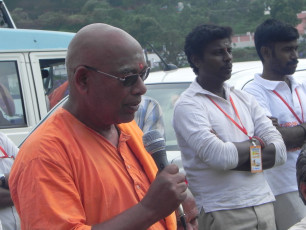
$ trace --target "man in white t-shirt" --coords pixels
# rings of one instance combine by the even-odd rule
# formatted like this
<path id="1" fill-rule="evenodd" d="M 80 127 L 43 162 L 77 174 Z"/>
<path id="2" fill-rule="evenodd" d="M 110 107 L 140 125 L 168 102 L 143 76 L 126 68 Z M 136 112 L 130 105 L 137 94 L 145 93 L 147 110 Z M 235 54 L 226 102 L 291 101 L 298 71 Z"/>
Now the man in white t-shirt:
<path id="1" fill-rule="evenodd" d="M 199 229 L 219 230 L 223 229 L 232 230 L 271 230 L 276 229 L 273 207 L 274 196 L 262 172 L 251 171 L 257 164 L 264 169 L 270 168 L 284 163 L 286 159 L 286 149 L 280 134 L 272 124 L 271 120 L 266 117 L 263 110 L 252 96 L 243 91 L 237 90 L 225 83 L 231 76 L 232 66 L 232 49 L 231 42 L 232 28 L 210 25 L 199 25 L 186 37 L 185 46 L 185 52 L 190 65 L 197 76 L 195 81 L 181 95 L 175 104 L 173 122 L 174 128 L 182 155 L 182 160 L 190 189 L 194 196 L 200 213 L 199 218 Z M 262 152 L 262 157 L 253 151 L 254 143 Z M 253 161 L 250 157 L 250 150 L 252 150 L 252 156 L 256 163 L 253 168 Z"/>
<path id="2" fill-rule="evenodd" d="M 263 64 L 263 73 L 255 75 L 254 80 L 247 84 L 244 88 L 245 91 L 253 95 L 264 109 L 267 116 L 272 118 L 275 124 L 282 135 L 287 149 L 287 161 L 284 165 L 265 171 L 265 175 L 276 199 L 274 205 L 276 221 L 278 230 L 286 230 L 306 215 L 306 208 L 302 202 L 298 195 L 298 189 L 295 177 L 296 172 L 295 165 L 302 145 L 306 138 L 306 84 L 298 82 L 291 75 L 295 72 L 298 61 L 298 41 L 299 35 L 297 30 L 292 26 L 274 19 L 268 19 L 256 28 L 254 39 L 257 52 Z"/>
<path id="3" fill-rule="evenodd" d="M 0 219 L 2 226 L 4 230 L 20 230 L 20 221 L 12 200 L 10 194 L 8 183 L 8 177 L 15 158 L 17 155 L 19 149 L 15 145 L 4 133 L 0 133 Z"/>

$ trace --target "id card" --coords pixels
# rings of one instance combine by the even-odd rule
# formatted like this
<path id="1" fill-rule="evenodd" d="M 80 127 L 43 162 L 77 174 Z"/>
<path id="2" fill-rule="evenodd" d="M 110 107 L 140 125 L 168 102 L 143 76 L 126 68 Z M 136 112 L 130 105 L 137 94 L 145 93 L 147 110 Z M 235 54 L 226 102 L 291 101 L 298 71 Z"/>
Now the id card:
<path id="1" fill-rule="evenodd" d="M 262 172 L 262 159 L 261 146 L 259 145 L 254 145 L 250 146 L 250 153 L 251 169 L 251 173 L 255 173 Z"/>

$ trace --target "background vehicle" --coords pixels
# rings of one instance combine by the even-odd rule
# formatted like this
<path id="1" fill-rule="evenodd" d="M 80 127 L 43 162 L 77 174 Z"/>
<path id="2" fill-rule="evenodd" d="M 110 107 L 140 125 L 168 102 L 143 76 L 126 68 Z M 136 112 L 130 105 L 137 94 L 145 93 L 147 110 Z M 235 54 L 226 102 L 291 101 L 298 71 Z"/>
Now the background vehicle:
<path id="1" fill-rule="evenodd" d="M 60 85 L 67 80 L 67 76 L 64 63 L 65 63 L 66 50 L 70 41 L 74 35 L 74 33 L 55 32 L 49 31 L 30 30 L 7 28 L 0 28 L 0 129 L 13 140 L 15 144 L 19 145 L 20 143 L 34 126 L 45 116 L 50 108 L 50 99 L 54 90 Z"/>
<path id="2" fill-rule="evenodd" d="M 178 97 L 190 84 L 196 77 L 191 68 L 181 68 L 176 70 L 166 71 L 160 71 L 151 73 L 145 82 L 148 89 L 146 95 L 155 98 L 160 104 L 162 108 L 165 123 L 166 143 L 166 148 L 169 160 L 174 162 L 180 165 L 180 154 L 176 139 L 175 133 L 172 127 L 173 108 L 174 104 Z M 242 89 L 245 84 L 253 79 L 255 73 L 262 73 L 262 65 L 261 61 L 253 61 L 249 62 L 233 62 L 232 74 L 231 78 L 227 82 L 238 89 Z M 306 59 L 300 59 L 299 62 L 296 73 L 294 75 L 298 81 L 306 81 Z"/>

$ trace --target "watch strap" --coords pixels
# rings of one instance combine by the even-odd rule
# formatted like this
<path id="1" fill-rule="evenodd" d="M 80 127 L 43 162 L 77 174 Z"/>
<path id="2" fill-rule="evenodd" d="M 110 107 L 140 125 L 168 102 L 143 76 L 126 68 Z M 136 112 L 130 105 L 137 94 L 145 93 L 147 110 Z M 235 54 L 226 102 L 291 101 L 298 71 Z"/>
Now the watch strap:
<path id="1" fill-rule="evenodd" d="M 6 181 L 5 174 L 0 174 L 1 187 L 5 188 L 6 184 Z"/>

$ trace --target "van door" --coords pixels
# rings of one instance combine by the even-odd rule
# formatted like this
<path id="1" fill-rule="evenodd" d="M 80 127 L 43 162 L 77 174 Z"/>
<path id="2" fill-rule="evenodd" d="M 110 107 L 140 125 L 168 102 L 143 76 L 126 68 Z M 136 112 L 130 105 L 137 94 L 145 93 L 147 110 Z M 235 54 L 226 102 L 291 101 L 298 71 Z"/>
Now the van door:
<path id="1" fill-rule="evenodd" d="M 1 53 L 0 60 L 0 127 L 1 131 L 8 135 L 11 140 L 18 146 L 28 134 L 57 102 L 67 95 L 69 90 L 68 88 L 67 75 L 65 64 L 66 51 L 44 51 L 40 52 Z"/>
<path id="2" fill-rule="evenodd" d="M 31 72 L 28 64 L 27 56 L 21 53 L 1 53 L 0 60 L 0 127 L 1 131 L 8 135 L 13 142 L 18 145 L 28 133 L 37 123 L 39 120 L 39 115 L 37 109 L 37 104 L 35 98 L 35 90 L 32 78 L 31 77 Z"/>

